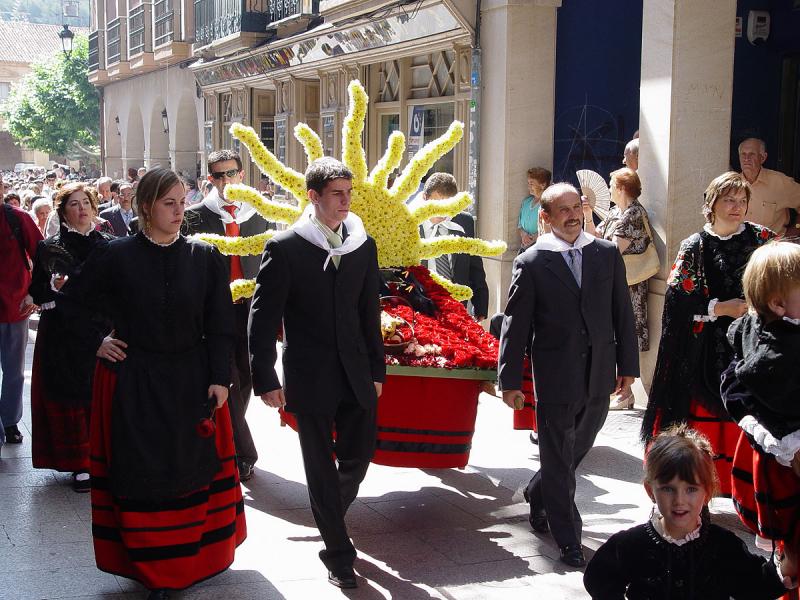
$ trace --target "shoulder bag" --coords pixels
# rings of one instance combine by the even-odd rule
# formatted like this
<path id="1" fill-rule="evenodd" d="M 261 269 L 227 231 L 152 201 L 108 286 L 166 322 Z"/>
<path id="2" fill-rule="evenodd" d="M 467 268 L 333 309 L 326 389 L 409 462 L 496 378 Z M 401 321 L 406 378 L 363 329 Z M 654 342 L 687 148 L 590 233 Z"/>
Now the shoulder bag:
<path id="1" fill-rule="evenodd" d="M 649 218 L 645 215 L 643 219 L 645 229 L 651 241 L 644 252 L 639 254 L 630 254 L 622 256 L 626 269 L 626 277 L 628 285 L 631 286 L 646 280 L 658 273 L 660 266 L 660 261 L 655 246 L 654 239 L 649 224 Z"/>

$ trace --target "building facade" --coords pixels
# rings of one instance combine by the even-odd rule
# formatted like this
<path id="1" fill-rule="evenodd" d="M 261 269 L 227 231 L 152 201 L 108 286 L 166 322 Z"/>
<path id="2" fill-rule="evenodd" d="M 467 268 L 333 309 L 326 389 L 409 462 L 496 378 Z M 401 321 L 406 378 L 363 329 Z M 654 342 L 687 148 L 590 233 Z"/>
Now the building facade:
<path id="1" fill-rule="evenodd" d="M 31 64 L 41 59 L 53 56 L 62 51 L 62 44 L 59 35 L 62 25 L 28 23 L 21 21 L 0 21 L 0 105 L 5 102 L 13 86 L 31 72 Z M 0 170 L 12 170 L 17 163 L 26 163 L 41 166 L 49 166 L 52 158 L 46 153 L 20 146 L 7 131 L 4 120 L 0 117 Z M 88 28 L 73 28 L 76 34 L 83 35 L 88 34 Z"/>
<path id="2" fill-rule="evenodd" d="M 131 166 L 166 164 L 187 174 L 205 173 L 204 157 L 214 148 L 239 147 L 228 132 L 234 121 L 250 125 L 280 160 L 299 171 L 306 167 L 304 153 L 291 131 L 302 120 L 319 132 L 327 155 L 340 156 L 347 83 L 356 77 L 365 84 L 371 101 L 364 141 L 370 166 L 379 159 L 392 130 L 429 142 L 457 118 L 467 125 L 463 142 L 433 168 L 453 173 L 461 188 L 474 192 L 478 234 L 485 239 L 503 239 L 510 244 L 506 256 L 484 260 L 490 291 L 490 312 L 503 309 L 518 245 L 517 220 L 528 167 L 541 166 L 551 169 L 558 179 L 572 179 L 577 168 L 592 168 L 605 177 L 619 165 L 625 143 L 637 129 L 640 133 L 640 175 L 663 269 L 650 283 L 651 352 L 643 355 L 643 380 L 648 383 L 657 344 L 666 276 L 680 241 L 701 227 L 700 201 L 710 179 L 736 165 L 732 151 L 741 136 L 756 134 L 777 146 L 767 164 L 798 176 L 800 137 L 797 114 L 800 73 L 800 6 L 787 0 L 772 2 L 773 36 L 755 45 L 747 41 L 746 25 L 757 0 L 657 0 L 596 2 L 587 0 L 93 0 L 90 79 L 103 89 L 104 154 L 107 173 L 115 177 Z M 259 175 L 242 148 L 248 183 L 255 184 Z"/>

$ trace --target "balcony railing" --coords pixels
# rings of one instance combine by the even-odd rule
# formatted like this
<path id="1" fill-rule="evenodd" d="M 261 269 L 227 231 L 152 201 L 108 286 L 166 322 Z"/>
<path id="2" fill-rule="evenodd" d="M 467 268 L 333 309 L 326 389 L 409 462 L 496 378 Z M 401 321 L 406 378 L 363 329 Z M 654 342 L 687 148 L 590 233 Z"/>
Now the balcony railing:
<path id="1" fill-rule="evenodd" d="M 133 56 L 145 51 L 145 8 L 143 4 L 129 11 L 129 56 Z"/>
<path id="2" fill-rule="evenodd" d="M 308 0 L 268 0 L 268 10 L 270 22 L 275 22 L 294 15 L 305 14 L 316 14 L 318 11 L 318 1 L 309 2 Z"/>
<path id="3" fill-rule="evenodd" d="M 89 34 L 88 43 L 89 43 L 88 60 L 88 71 L 93 72 L 100 69 L 99 35 L 99 31 L 94 31 Z"/>
<path id="4" fill-rule="evenodd" d="M 109 22 L 107 26 L 107 63 L 110 64 L 120 62 L 121 52 L 120 26 L 121 27 L 120 19 L 116 18 Z"/>
<path id="5" fill-rule="evenodd" d="M 236 33 L 245 32 L 265 32 L 267 25 L 294 15 L 318 13 L 319 0 L 251 0 L 247 3 L 243 0 L 194 0 L 195 18 L 195 43 L 202 46 Z"/>
<path id="6" fill-rule="evenodd" d="M 154 4 L 155 32 L 153 45 L 157 47 L 174 41 L 174 13 L 172 0 L 156 0 Z"/>

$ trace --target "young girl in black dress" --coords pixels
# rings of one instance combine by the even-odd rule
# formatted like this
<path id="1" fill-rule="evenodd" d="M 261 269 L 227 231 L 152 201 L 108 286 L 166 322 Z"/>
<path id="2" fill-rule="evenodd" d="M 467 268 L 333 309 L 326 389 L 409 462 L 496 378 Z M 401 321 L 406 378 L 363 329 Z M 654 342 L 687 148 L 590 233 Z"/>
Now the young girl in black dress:
<path id="1" fill-rule="evenodd" d="M 800 245 L 784 241 L 770 243 L 754 252 L 744 272 L 743 285 L 750 312 L 733 323 L 728 331 L 728 339 L 734 351 L 734 359 L 723 375 L 722 398 L 728 411 L 742 430 L 734 457 L 732 486 L 734 505 L 743 523 L 760 536 L 785 547 L 787 553 L 797 552 L 800 547 L 800 381 Z"/>
<path id="2" fill-rule="evenodd" d="M 681 424 L 656 436 L 647 456 L 644 487 L 656 506 L 649 522 L 614 535 L 600 547 L 587 566 L 584 578 L 586 588 L 594 600 L 672 599 L 676 598 L 712 600 L 745 599 L 775 599 L 786 593 L 790 579 L 796 575 L 796 563 L 787 559 L 778 564 L 750 553 L 743 542 L 733 533 L 711 523 L 707 505 L 717 487 L 711 447 L 706 437 Z"/>

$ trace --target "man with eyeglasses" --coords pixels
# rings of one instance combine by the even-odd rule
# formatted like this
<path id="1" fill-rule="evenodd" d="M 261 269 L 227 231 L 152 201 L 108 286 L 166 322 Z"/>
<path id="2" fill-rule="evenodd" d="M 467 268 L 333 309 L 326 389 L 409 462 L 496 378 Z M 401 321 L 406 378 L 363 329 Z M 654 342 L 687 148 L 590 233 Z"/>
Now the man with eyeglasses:
<path id="1" fill-rule="evenodd" d="M 132 234 L 130 226 L 131 222 L 135 216 L 132 205 L 134 191 L 131 183 L 125 181 L 117 182 L 117 203 L 112 206 L 101 211 L 99 216 L 110 223 L 113 233 L 117 237 L 124 237 Z"/>
<path id="2" fill-rule="evenodd" d="M 244 175 L 240 155 L 230 150 L 217 150 L 208 155 L 208 181 L 214 186 L 204 200 L 186 209 L 185 222 L 188 234 L 209 233 L 221 235 L 246 237 L 262 233 L 273 225 L 260 216 L 251 205 L 225 200 L 224 191 L 227 185 L 242 183 Z M 231 374 L 233 383 L 229 395 L 229 405 L 232 419 L 234 438 L 241 480 L 246 481 L 251 478 L 258 455 L 245 416 L 252 392 L 252 381 L 247 340 L 247 324 L 250 307 L 249 298 L 235 302 L 236 324 L 236 337 Z M 261 256 L 230 256 L 230 280 L 256 278 L 260 265 Z"/>

